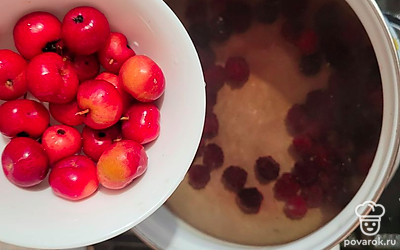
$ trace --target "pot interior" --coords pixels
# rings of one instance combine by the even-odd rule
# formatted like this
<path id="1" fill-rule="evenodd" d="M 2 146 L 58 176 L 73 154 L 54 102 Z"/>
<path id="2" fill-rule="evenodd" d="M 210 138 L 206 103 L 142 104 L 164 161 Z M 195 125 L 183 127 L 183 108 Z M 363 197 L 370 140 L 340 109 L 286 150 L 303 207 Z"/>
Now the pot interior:
<path id="1" fill-rule="evenodd" d="M 200 232 L 218 239 L 217 245 L 236 244 L 250 246 L 267 246 L 282 245 L 303 239 L 327 225 L 340 236 L 340 224 L 346 224 L 348 232 L 358 218 L 354 213 L 355 204 L 368 197 L 376 199 L 390 170 L 393 159 L 385 156 L 392 153 L 395 146 L 390 140 L 397 115 L 388 113 L 396 99 L 389 96 L 388 91 L 397 96 L 393 86 L 383 88 L 382 79 L 390 78 L 382 73 L 382 58 L 376 56 L 383 47 L 377 40 L 371 41 L 372 26 L 363 21 L 370 15 L 374 15 L 372 3 L 358 3 L 350 1 L 351 7 L 344 1 L 289 0 L 229 1 L 206 0 L 202 1 L 166 0 L 180 18 L 189 32 L 199 54 L 207 86 L 207 112 L 202 141 L 188 174 L 165 205 L 171 213 Z M 345 214 L 350 220 L 341 218 L 340 223 L 332 224 L 339 214 Z M 393 58 L 387 67 L 394 73 Z M 374 16 L 375 25 L 379 28 L 378 18 Z M 382 124 L 389 129 L 382 134 Z M 384 93 L 387 110 L 383 110 Z M 358 9 L 360 19 L 352 9 Z M 373 193 L 367 189 L 374 185 Z"/>

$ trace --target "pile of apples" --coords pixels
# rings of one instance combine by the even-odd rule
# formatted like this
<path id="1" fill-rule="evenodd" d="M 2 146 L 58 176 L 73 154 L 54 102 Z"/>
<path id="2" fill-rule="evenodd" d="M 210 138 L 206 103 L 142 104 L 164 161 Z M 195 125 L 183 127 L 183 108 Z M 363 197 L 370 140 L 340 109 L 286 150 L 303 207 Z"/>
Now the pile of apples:
<path id="1" fill-rule="evenodd" d="M 110 31 L 109 22 L 103 13 L 93 7 L 81 6 L 70 10 L 61 22 L 49 12 L 34 12 L 21 17 L 14 27 L 13 36 L 16 48 L 19 54 L 7 49 L 0 50 L 0 99 L 6 101 L 0 107 L 0 132 L 10 139 L 2 154 L 2 168 L 8 180 L 20 187 L 32 187 L 42 182 L 49 172 L 49 184 L 55 194 L 69 200 L 79 200 L 94 194 L 100 185 L 110 189 L 122 189 L 146 171 L 148 158 L 143 145 L 153 141 L 158 137 L 160 129 L 160 111 L 154 103 L 165 91 L 165 79 L 162 70 L 152 59 L 143 55 L 137 55 L 129 46 L 124 34 Z M 50 115 L 59 123 L 50 126 Z M 34 97 L 27 100 L 28 93 Z"/>

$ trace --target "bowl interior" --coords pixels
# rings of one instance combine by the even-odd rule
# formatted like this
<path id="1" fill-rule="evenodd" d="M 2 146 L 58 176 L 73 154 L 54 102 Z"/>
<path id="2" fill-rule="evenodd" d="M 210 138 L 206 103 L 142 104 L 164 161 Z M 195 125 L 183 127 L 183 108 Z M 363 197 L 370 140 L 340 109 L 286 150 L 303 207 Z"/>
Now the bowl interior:
<path id="1" fill-rule="evenodd" d="M 1 1 L 0 6 L 2 13 L 0 20 L 0 48 L 14 49 L 12 34 L 13 26 L 20 17 L 32 11 L 47 11 L 53 13 L 61 20 L 66 12 L 73 7 L 85 5 L 96 7 L 106 15 L 110 23 L 112 31 L 119 31 L 126 35 L 131 47 L 139 54 L 146 54 L 161 66 L 166 78 L 166 90 L 161 102 L 161 132 L 157 141 L 147 147 L 149 161 L 148 170 L 144 175 L 122 191 L 112 192 L 101 188 L 94 196 L 80 202 L 70 202 L 54 196 L 46 181 L 34 189 L 22 189 L 13 185 L 5 178 L 4 174 L 0 174 L 0 241 L 27 247 L 42 248 L 68 248 L 92 244 L 110 238 L 131 228 L 143 220 L 163 204 L 183 178 L 193 158 L 200 140 L 204 119 L 205 95 L 201 67 L 192 42 L 180 22 L 162 0 L 100 1 L 89 0 L 51 1 L 40 0 L 34 1 L 18 0 L 16 1 Z M 0 135 L 0 153 L 4 148 L 9 139 Z"/>

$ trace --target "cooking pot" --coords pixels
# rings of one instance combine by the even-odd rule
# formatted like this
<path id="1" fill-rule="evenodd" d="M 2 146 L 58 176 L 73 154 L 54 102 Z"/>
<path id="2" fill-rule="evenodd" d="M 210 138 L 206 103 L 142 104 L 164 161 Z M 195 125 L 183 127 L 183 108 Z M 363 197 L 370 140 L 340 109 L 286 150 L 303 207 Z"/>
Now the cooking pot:
<path id="1" fill-rule="evenodd" d="M 248 246 L 227 242 L 207 235 L 190 226 L 172 213 L 164 206 L 132 230 L 149 245 L 155 248 L 162 249 L 263 249 L 324 249 L 331 248 L 346 238 L 359 224 L 359 219 L 355 212 L 357 206 L 367 201 L 372 201 L 376 202 L 399 164 L 399 79 L 398 42 L 397 35 L 374 0 L 345 0 L 358 17 L 365 29 L 372 43 L 379 65 L 383 89 L 383 120 L 379 143 L 373 163 L 367 176 L 362 185 L 351 201 L 331 221 L 312 233 L 304 237 L 286 244 L 266 247 L 258 246 Z M 360 216 L 370 213 L 370 206 L 358 210 Z"/>

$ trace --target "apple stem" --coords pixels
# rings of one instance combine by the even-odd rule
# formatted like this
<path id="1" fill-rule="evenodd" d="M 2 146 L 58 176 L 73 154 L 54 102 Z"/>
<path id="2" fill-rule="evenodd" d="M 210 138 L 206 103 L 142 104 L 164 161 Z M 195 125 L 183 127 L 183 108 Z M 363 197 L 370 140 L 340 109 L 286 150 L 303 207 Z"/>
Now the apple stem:
<path id="1" fill-rule="evenodd" d="M 89 109 L 85 109 L 85 110 L 80 111 L 74 114 L 77 115 L 84 115 L 88 113 L 89 113 L 90 110 Z"/>
<path id="2" fill-rule="evenodd" d="M 109 62 L 110 65 L 114 63 L 114 59 L 110 59 Z"/>
<path id="3" fill-rule="evenodd" d="M 11 80 L 7 80 L 5 84 L 6 84 L 7 87 L 12 87 L 13 86 L 13 82 Z"/>
<path id="4" fill-rule="evenodd" d="M 122 118 L 121 116 L 120 121 L 128 121 L 129 119 L 129 117 L 125 116 L 123 117 Z"/>

